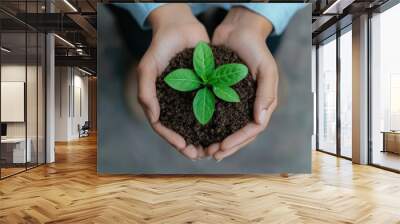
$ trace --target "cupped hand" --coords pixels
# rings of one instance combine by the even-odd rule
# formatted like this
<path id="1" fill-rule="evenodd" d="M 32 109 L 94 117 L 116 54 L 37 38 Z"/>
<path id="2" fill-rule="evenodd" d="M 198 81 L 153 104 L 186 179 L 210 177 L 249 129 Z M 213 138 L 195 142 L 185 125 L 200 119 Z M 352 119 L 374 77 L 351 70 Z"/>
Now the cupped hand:
<path id="1" fill-rule="evenodd" d="M 161 124 L 159 120 L 160 112 L 159 104 L 156 93 L 156 82 L 157 78 L 167 66 L 170 60 L 178 53 L 186 48 L 194 47 L 200 41 L 210 42 L 205 27 L 193 16 L 190 7 L 185 4 L 167 4 L 154 10 L 149 16 L 149 21 L 152 25 L 153 35 L 150 46 L 142 58 L 138 66 L 138 99 L 153 129 L 181 153 L 185 156 L 193 160 L 200 158 L 204 156 L 204 151 L 202 147 L 196 147 L 192 145 L 187 145 L 183 137 L 172 130 L 167 128 Z"/>
<path id="2" fill-rule="evenodd" d="M 254 121 L 227 137 L 220 143 L 216 143 L 211 145 L 206 149 L 206 153 L 219 161 L 233 154 L 256 138 L 268 125 L 271 116 L 277 105 L 278 75 L 278 71 L 276 63 L 266 44 L 266 40 L 272 29 L 271 23 L 263 17 L 245 8 L 239 7 L 234 7 L 229 12 L 222 23 L 218 26 L 213 35 L 212 42 L 213 45 L 223 45 L 235 51 L 248 67 L 250 72 L 254 77 L 257 83 L 256 97 L 253 111 Z"/>

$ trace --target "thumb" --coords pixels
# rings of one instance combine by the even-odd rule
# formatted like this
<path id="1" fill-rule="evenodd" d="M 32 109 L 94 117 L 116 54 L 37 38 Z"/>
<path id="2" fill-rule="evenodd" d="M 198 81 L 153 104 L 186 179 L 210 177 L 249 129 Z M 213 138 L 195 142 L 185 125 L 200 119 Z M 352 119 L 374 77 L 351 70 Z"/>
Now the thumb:
<path id="1" fill-rule="evenodd" d="M 157 71 L 154 60 L 153 60 L 150 52 L 146 52 L 138 66 L 138 100 L 142 107 L 150 123 L 155 123 L 159 118 L 160 111 L 159 104 L 156 93 L 156 87 Z"/>
<path id="2" fill-rule="evenodd" d="M 220 24 L 215 30 L 212 37 L 212 44 L 215 45 L 219 46 L 220 45 L 227 45 L 229 44 L 225 42 L 227 41 L 229 36 L 233 29 L 233 27 L 228 25 L 222 24 Z"/>
<path id="3" fill-rule="evenodd" d="M 264 62 L 260 67 L 258 73 L 256 77 L 257 81 L 257 85 L 256 96 L 254 107 L 254 118 L 257 124 L 264 125 L 268 122 L 270 115 L 275 108 L 277 104 L 277 100 L 278 78 L 277 69 L 272 66 L 268 66 Z"/>

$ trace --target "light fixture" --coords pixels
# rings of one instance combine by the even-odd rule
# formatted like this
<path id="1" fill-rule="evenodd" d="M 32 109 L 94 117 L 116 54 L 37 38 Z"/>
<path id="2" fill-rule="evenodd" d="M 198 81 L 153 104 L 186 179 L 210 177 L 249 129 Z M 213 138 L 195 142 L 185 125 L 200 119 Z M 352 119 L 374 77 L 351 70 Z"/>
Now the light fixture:
<path id="1" fill-rule="evenodd" d="M 7 53 L 10 53 L 12 51 L 4 47 L 1 47 L 1 49 L 0 47 L 1 51 L 3 51 Z"/>
<path id="2" fill-rule="evenodd" d="M 65 4 L 69 6 L 74 12 L 78 12 L 78 10 L 67 0 L 63 0 Z"/>
<path id="3" fill-rule="evenodd" d="M 89 72 L 85 70 L 78 67 L 78 70 L 90 76 L 92 76 L 92 73 Z"/>
<path id="4" fill-rule="evenodd" d="M 330 5 L 322 14 L 326 15 L 327 14 L 342 14 L 344 9 L 353 3 L 356 0 L 337 0 Z"/>
<path id="5" fill-rule="evenodd" d="M 82 48 L 77 48 L 76 51 L 78 55 L 87 55 Z"/>
<path id="6" fill-rule="evenodd" d="M 75 45 L 65 39 L 60 36 L 56 34 L 53 35 L 58 38 L 58 39 L 62 41 L 66 44 L 73 48 L 75 48 Z"/>

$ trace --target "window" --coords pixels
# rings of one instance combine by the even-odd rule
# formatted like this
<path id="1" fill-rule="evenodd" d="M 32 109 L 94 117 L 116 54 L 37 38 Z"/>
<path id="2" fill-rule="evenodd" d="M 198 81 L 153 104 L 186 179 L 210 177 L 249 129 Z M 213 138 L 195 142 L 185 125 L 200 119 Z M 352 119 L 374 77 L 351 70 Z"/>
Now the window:
<path id="1" fill-rule="evenodd" d="M 400 43 L 400 31 L 397 27 L 400 20 L 400 4 L 399 4 L 379 14 L 375 14 L 371 19 L 371 57 L 372 61 L 371 82 L 370 114 L 371 126 L 371 136 L 372 146 L 370 156 L 373 164 L 396 170 L 400 170 L 400 93 L 400 65 L 399 61 Z"/>
<path id="2" fill-rule="evenodd" d="M 352 36 L 351 25 L 345 29 L 340 37 L 340 145 L 340 154 L 345 157 L 352 158 Z"/>
<path id="3" fill-rule="evenodd" d="M 319 46 L 318 51 L 318 124 L 318 149 L 324 151 L 332 153 L 336 153 L 336 80 L 336 37 L 334 36 L 325 43 Z"/>

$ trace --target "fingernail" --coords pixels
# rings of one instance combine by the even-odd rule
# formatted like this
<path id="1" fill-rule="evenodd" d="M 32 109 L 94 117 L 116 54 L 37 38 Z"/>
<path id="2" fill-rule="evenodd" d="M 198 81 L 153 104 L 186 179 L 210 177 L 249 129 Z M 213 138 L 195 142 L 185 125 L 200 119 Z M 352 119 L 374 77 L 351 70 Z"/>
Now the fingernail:
<path id="1" fill-rule="evenodd" d="M 188 148 L 190 152 L 188 155 L 193 159 L 191 160 L 196 160 L 198 159 L 197 155 L 197 151 L 196 149 L 193 145 L 189 145 Z"/>

